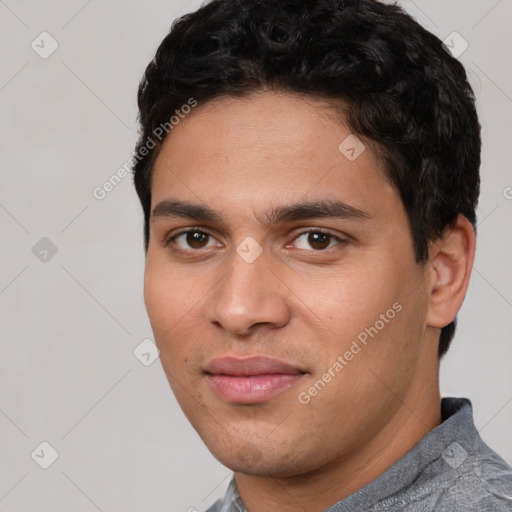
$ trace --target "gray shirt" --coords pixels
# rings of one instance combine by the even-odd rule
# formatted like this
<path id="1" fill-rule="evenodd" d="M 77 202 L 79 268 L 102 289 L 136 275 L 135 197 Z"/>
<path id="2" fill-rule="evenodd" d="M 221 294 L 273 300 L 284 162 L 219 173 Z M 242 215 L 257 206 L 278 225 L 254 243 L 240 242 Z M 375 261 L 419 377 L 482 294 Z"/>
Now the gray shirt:
<path id="1" fill-rule="evenodd" d="M 325 512 L 375 512 L 388 511 L 417 512 L 469 512 L 512 511 L 512 468 L 483 442 L 474 424 L 470 400 L 463 398 L 443 398 L 441 404 L 442 423 L 425 436 L 415 447 L 377 478 L 351 495 L 330 506 Z M 210 507 L 207 512 L 246 512 L 233 476 L 223 498 Z"/>

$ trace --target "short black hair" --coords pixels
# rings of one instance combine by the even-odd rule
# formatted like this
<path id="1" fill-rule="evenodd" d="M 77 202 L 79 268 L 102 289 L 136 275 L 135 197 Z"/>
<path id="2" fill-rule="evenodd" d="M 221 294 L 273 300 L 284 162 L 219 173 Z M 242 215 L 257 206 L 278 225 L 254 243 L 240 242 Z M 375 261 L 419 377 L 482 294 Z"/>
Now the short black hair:
<path id="1" fill-rule="evenodd" d="M 450 55 L 440 39 L 425 29 L 398 6 L 371 0 L 214 0 L 204 4 L 196 11 L 175 20 L 144 74 L 138 92 L 140 131 L 134 158 L 134 183 L 144 211 L 144 244 L 148 249 L 152 167 L 167 133 L 173 128 L 169 118 L 193 101 L 201 103 L 223 96 L 243 97 L 257 91 L 272 90 L 299 94 L 348 105 L 344 120 L 353 132 L 369 142 L 384 164 L 386 176 L 398 191 L 407 213 L 417 262 L 428 260 L 428 246 L 461 214 L 469 220 L 476 232 L 476 210 L 480 185 L 479 175 L 481 140 L 474 95 L 462 64 Z M 439 357 L 446 352 L 455 332 L 456 319 L 440 331 Z"/>

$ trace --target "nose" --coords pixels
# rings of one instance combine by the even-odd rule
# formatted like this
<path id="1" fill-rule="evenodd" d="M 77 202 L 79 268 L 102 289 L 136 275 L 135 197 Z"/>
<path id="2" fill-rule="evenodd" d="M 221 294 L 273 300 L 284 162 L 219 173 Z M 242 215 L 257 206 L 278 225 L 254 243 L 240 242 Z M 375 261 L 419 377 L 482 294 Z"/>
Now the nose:
<path id="1" fill-rule="evenodd" d="M 264 251 L 255 261 L 248 263 L 235 252 L 229 264 L 228 270 L 215 289 L 215 293 L 211 295 L 210 319 L 213 323 L 232 334 L 246 336 L 263 325 L 268 328 L 279 328 L 287 324 L 290 318 L 290 309 L 287 297 L 291 292 L 279 277 L 278 270 L 272 268 Z"/>

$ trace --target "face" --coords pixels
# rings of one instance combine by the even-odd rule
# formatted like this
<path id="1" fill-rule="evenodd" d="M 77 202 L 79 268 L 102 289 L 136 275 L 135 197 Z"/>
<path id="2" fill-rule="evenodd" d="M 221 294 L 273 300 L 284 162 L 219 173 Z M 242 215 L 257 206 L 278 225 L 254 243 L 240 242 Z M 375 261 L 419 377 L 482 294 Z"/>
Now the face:
<path id="1" fill-rule="evenodd" d="M 263 92 L 242 99 L 222 98 L 199 106 L 170 132 L 155 163 L 151 187 L 152 197 L 150 235 L 145 274 L 145 302 L 165 373 L 182 410 L 213 454 L 226 466 L 241 473 L 286 476 L 303 474 L 350 455 L 382 431 L 424 375 L 421 362 L 425 354 L 427 299 L 424 268 L 416 263 L 407 217 L 398 193 L 384 178 L 381 166 L 367 144 L 363 152 L 341 120 L 329 115 L 326 103 L 293 95 Z"/>

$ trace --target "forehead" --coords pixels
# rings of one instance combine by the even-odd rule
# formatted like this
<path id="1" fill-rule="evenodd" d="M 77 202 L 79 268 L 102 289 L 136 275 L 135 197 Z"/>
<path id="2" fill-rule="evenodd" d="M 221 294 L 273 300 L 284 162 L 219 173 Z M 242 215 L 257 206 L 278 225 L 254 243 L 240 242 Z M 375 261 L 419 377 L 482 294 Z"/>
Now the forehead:
<path id="1" fill-rule="evenodd" d="M 165 140 L 163 149 L 169 148 L 180 159 L 185 152 L 188 160 L 223 156 L 231 161 L 239 157 L 243 158 L 252 153 L 252 158 L 256 159 L 258 153 L 263 152 L 262 157 L 272 157 L 275 164 L 288 157 L 300 157 L 297 165 L 305 164 L 311 160 L 321 161 L 320 154 L 314 150 L 318 145 L 319 139 L 325 139 L 322 145 L 322 154 L 329 148 L 329 153 L 337 155 L 340 138 L 350 134 L 343 114 L 335 110 L 336 104 L 304 95 L 265 91 L 255 93 L 239 98 L 224 96 L 199 105 L 188 115 L 183 117 Z M 190 152 L 192 148 L 208 150 L 208 154 L 196 151 Z"/>
<path id="2" fill-rule="evenodd" d="M 394 194 L 384 177 L 381 164 L 367 144 L 350 132 L 341 114 L 324 100 L 309 97 L 267 91 L 242 98 L 224 97 L 198 105 L 190 115 L 184 117 L 167 137 L 154 166 L 152 181 L 152 207 L 170 195 L 197 203 L 215 204 L 221 209 L 232 205 L 238 208 L 243 204 L 255 205 L 271 202 L 275 204 L 326 199 L 339 199 L 362 209 Z"/>

